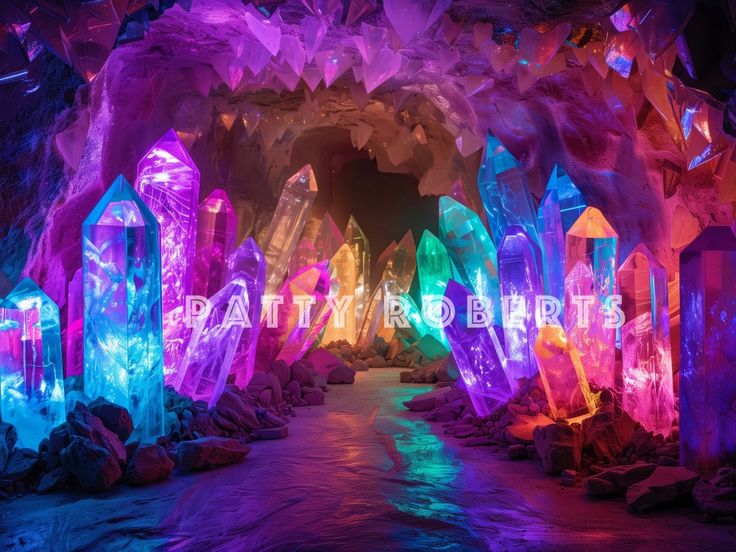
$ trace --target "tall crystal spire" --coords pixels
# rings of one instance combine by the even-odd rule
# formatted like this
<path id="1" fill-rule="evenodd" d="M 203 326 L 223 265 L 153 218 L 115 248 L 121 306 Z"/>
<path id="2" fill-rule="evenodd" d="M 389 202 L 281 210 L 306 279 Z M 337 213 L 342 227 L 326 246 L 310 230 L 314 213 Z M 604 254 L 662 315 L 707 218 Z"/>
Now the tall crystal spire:
<path id="1" fill-rule="evenodd" d="M 193 291 L 197 295 L 209 297 L 221 289 L 225 282 L 226 270 L 226 260 L 235 248 L 235 242 L 237 234 L 237 220 L 234 209 L 226 192 L 221 189 L 215 189 L 200 205 L 198 211 L 198 222 L 196 256 Z"/>
<path id="2" fill-rule="evenodd" d="M 330 266 L 333 276 L 338 285 L 338 292 L 336 296 L 330 298 L 338 308 L 333 308 L 332 313 L 321 341 L 326 344 L 335 341 L 345 340 L 351 343 L 355 343 L 356 331 L 355 296 L 356 284 L 356 262 L 351 247 L 344 243 L 330 260 Z"/>
<path id="3" fill-rule="evenodd" d="M 342 234 L 329 213 L 326 213 L 320 225 L 315 241 L 315 248 L 319 259 L 324 260 L 330 260 L 345 242 Z"/>
<path id="4" fill-rule="evenodd" d="M 350 246 L 355 260 L 356 266 L 355 305 L 356 328 L 360 328 L 362 323 L 367 301 L 369 297 L 371 280 L 370 244 L 365 234 L 353 216 L 351 215 L 347 224 L 344 236 L 345 242 Z"/>
<path id="5" fill-rule="evenodd" d="M 416 256 L 421 294 L 421 313 L 430 334 L 441 343 L 447 347 L 449 346 L 442 327 L 442 302 L 447 284 L 452 276 L 451 262 L 447 252 L 441 241 L 433 234 L 429 230 L 425 230 L 420 241 Z"/>
<path id="6" fill-rule="evenodd" d="M 274 294 L 282 282 L 290 259 L 308 219 L 310 208 L 317 194 L 317 183 L 311 165 L 306 165 L 288 179 L 281 193 L 277 207 L 262 243 L 262 247 L 267 261 L 267 279 L 266 294 Z"/>
<path id="7" fill-rule="evenodd" d="M 83 223 L 83 279 L 85 310 L 85 394 L 90 397 L 102 396 L 130 410 L 135 429 L 132 439 L 153 440 L 164 432 L 163 415 L 163 357 L 161 299 L 161 275 L 158 221 L 123 176 L 119 175 Z"/>
<path id="8" fill-rule="evenodd" d="M 166 378 L 171 380 L 182 356 L 184 338 L 181 333 L 185 297 L 192 293 L 194 262 L 197 238 L 197 228 L 200 176 L 198 169 L 174 130 L 170 128 L 154 145 L 138 163 L 136 190 L 158 221 L 160 229 L 162 278 L 162 301 L 164 328 L 164 369 Z"/>

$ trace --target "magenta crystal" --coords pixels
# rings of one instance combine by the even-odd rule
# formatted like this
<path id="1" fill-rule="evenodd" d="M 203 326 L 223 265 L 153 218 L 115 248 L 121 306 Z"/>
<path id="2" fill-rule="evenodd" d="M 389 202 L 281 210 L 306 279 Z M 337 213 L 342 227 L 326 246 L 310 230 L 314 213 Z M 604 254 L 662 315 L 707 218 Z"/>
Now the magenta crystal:
<path id="1" fill-rule="evenodd" d="M 193 288 L 194 294 L 209 297 L 222 288 L 226 274 L 226 260 L 234 248 L 237 232 L 237 219 L 232 205 L 226 192 L 221 189 L 216 189 L 199 205 L 196 255 Z"/>

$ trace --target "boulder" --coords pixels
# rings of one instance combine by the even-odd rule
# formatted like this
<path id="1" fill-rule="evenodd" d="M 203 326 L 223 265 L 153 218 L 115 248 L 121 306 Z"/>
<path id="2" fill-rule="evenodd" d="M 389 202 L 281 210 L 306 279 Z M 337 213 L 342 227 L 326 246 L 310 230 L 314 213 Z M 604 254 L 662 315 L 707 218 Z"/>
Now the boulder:
<path id="1" fill-rule="evenodd" d="M 414 374 L 415 370 L 411 370 L 413 371 L 402 371 L 400 374 L 400 382 L 403 383 L 413 383 L 414 381 Z"/>
<path id="2" fill-rule="evenodd" d="M 48 440 L 47 451 L 51 454 L 58 455 L 62 449 L 69 445 L 70 440 L 69 429 L 67 423 L 63 423 L 51 429 Z"/>
<path id="3" fill-rule="evenodd" d="M 696 484 L 692 492 L 694 502 L 698 510 L 709 517 L 716 518 L 726 517 L 731 518 L 736 517 L 736 486 L 719 486 L 715 480 L 709 481 L 701 481 Z"/>
<path id="4" fill-rule="evenodd" d="M 684 467 L 666 467 L 658 466 L 649 477 L 630 486 L 626 493 L 626 502 L 629 509 L 636 512 L 643 512 L 685 496 L 690 496 L 696 484 L 700 478 L 698 474 Z"/>
<path id="5" fill-rule="evenodd" d="M 291 378 L 291 371 L 288 365 L 283 361 L 279 360 L 272 361 L 267 370 L 268 373 L 275 375 L 278 379 L 282 389 L 286 387 Z"/>
<path id="6" fill-rule="evenodd" d="M 314 373 L 310 362 L 303 360 L 297 360 L 290 366 L 291 374 L 291 380 L 295 380 L 303 387 L 315 387 Z"/>
<path id="7" fill-rule="evenodd" d="M 301 386 L 299 382 L 295 380 L 291 380 L 287 385 L 285 389 L 293 396 L 297 398 L 301 398 Z"/>
<path id="8" fill-rule="evenodd" d="M 383 356 L 377 355 L 368 359 L 368 364 L 370 368 L 376 368 L 387 367 L 387 362 Z"/>
<path id="9" fill-rule="evenodd" d="M 350 367 L 357 372 L 358 371 L 368 371 L 369 367 L 368 363 L 364 360 L 360 359 L 353 361 Z"/>
<path id="10" fill-rule="evenodd" d="M 623 410 L 620 414 L 616 415 L 606 412 L 599 413 L 583 421 L 582 426 L 584 437 L 584 446 L 591 449 L 596 456 L 611 463 L 631 443 L 636 429 L 636 422 Z"/>
<path id="11" fill-rule="evenodd" d="M 628 487 L 645 479 L 653 473 L 657 466 L 650 463 L 637 463 L 639 464 L 617 466 L 601 472 L 594 476 L 589 477 L 584 480 L 584 485 L 585 493 L 590 496 L 597 496 L 623 493 Z"/>
<path id="12" fill-rule="evenodd" d="M 73 435 L 68 446 L 61 451 L 61 462 L 64 469 L 75 478 L 84 489 L 97 492 L 107 490 L 119 479 L 122 473 L 118 460 L 106 447 L 96 444 L 89 438 Z"/>
<path id="13" fill-rule="evenodd" d="M 247 432 L 261 427 L 253 407 L 240 397 L 237 393 L 230 389 L 226 389 L 222 394 L 216 403 L 215 408 L 217 413 L 234 424 L 239 428 Z"/>
<path id="14" fill-rule="evenodd" d="M 410 400 L 403 403 L 408 409 L 416 412 L 427 411 L 431 410 L 446 403 L 447 401 L 446 397 L 451 390 L 451 388 L 444 387 L 420 394 L 416 395 Z"/>
<path id="15" fill-rule="evenodd" d="M 327 375 L 327 384 L 354 384 L 356 371 L 344 364 L 332 368 Z"/>
<path id="16" fill-rule="evenodd" d="M 373 341 L 372 348 L 377 352 L 375 353 L 382 356 L 386 356 L 387 350 L 388 352 L 389 345 L 383 337 L 378 336 L 374 338 L 374 343 Z"/>
<path id="17" fill-rule="evenodd" d="M 2 472 L 9 457 L 14 448 L 17 441 L 17 433 L 13 425 L 5 422 L 0 422 L 0 472 Z"/>
<path id="18" fill-rule="evenodd" d="M 4 470 L 0 475 L 0 479 L 15 481 L 19 481 L 24 479 L 33 473 L 39 465 L 39 454 L 34 450 L 26 448 L 15 448 L 9 455 Z"/>
<path id="19" fill-rule="evenodd" d="M 58 467 L 47 473 L 43 474 L 38 485 L 37 490 L 38 494 L 43 494 L 62 489 L 67 486 L 69 478 L 69 474 L 64 467 Z"/>
<path id="20" fill-rule="evenodd" d="M 247 393 L 254 398 L 258 398 L 261 393 L 266 389 L 271 389 L 271 402 L 274 404 L 280 404 L 283 400 L 281 385 L 278 377 L 272 373 L 256 371 L 246 388 Z"/>
<path id="21" fill-rule="evenodd" d="M 309 387 L 302 387 L 302 397 L 305 402 L 310 406 L 318 406 L 324 404 L 325 400 L 325 394 L 323 390 L 319 388 Z"/>
<path id="22" fill-rule="evenodd" d="M 110 402 L 101 396 L 88 404 L 88 408 L 93 415 L 100 419 L 106 428 L 118 435 L 121 442 L 125 443 L 133 431 L 133 424 L 132 419 L 127 409 L 119 405 Z"/>
<path id="23" fill-rule="evenodd" d="M 67 424 L 70 434 L 88 439 L 97 445 L 106 448 L 119 463 L 124 464 L 126 459 L 126 455 L 125 446 L 116 433 L 107 428 L 99 418 L 93 415 L 87 407 L 78 402 L 75 407 L 67 416 Z"/>
<path id="24" fill-rule="evenodd" d="M 174 467 L 174 463 L 169 457 L 166 450 L 162 446 L 150 444 L 139 446 L 133 455 L 132 460 L 127 470 L 128 482 L 132 485 L 144 485 L 168 478 L 171 474 Z"/>
<path id="25" fill-rule="evenodd" d="M 203 437 L 198 439 L 179 443 L 177 450 L 178 464 L 184 469 L 201 470 L 223 465 L 233 464 L 241 461 L 250 453 L 250 448 L 242 444 L 238 440 L 221 437 Z"/>
<path id="26" fill-rule="evenodd" d="M 346 365 L 340 357 L 335 355 L 324 348 L 318 348 L 310 354 L 309 360 L 314 367 L 314 370 L 325 378 L 328 384 L 332 384 L 353 383 L 355 378 L 355 371 Z"/>
<path id="27" fill-rule="evenodd" d="M 578 426 L 572 426 L 558 422 L 549 425 L 536 427 L 533 432 L 533 439 L 536 451 L 542 462 L 546 473 L 552 475 L 560 474 L 564 469 L 579 469 L 582 451 L 582 436 Z"/>

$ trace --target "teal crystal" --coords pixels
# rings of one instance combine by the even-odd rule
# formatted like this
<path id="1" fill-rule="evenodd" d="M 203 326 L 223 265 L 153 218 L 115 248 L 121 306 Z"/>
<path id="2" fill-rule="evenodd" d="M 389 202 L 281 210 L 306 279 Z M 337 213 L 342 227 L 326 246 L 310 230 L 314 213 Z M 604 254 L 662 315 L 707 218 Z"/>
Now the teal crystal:
<path id="1" fill-rule="evenodd" d="M 446 249 L 440 240 L 429 230 L 425 230 L 420 241 L 417 251 L 417 268 L 421 293 L 421 315 L 426 323 L 429 333 L 449 350 L 449 344 L 442 328 L 442 310 L 444 294 L 447 283 L 452 276 L 452 264 Z"/>
<path id="2" fill-rule="evenodd" d="M 540 203 L 537 213 L 537 222 L 543 258 L 545 293 L 564 302 L 565 256 L 565 235 L 582 213 L 587 206 L 581 193 L 561 166 L 555 165 L 550 176 L 545 193 Z"/>
<path id="3" fill-rule="evenodd" d="M 159 226 L 156 218 L 121 174 L 113 183 L 83 223 L 83 266 L 85 358 L 84 377 L 86 395 L 91 398 L 101 396 L 128 409 L 135 427 L 131 440 L 153 441 L 164 432 L 163 415 L 163 360 Z"/>
<path id="4" fill-rule="evenodd" d="M 495 244 L 499 244 L 509 225 L 518 225 L 524 228 L 528 235 L 538 242 L 534 204 L 528 189 L 524 173 L 515 157 L 505 148 L 496 137 L 488 135 L 484 161 L 481 165 L 478 175 L 478 185 L 490 231 Z"/>
<path id="5" fill-rule="evenodd" d="M 21 446 L 35 449 L 53 427 L 63 422 L 65 418 L 65 402 L 63 376 L 60 319 L 58 306 L 31 280 L 26 278 L 17 285 L 0 305 L 0 416 L 3 421 L 15 425 Z"/>
<path id="6" fill-rule="evenodd" d="M 457 271 L 463 285 L 473 291 L 475 295 L 489 301 L 494 323 L 501 324 L 501 302 L 497 266 L 497 251 L 493 242 L 477 214 L 460 203 L 447 196 L 442 196 L 439 200 L 439 217 L 440 237 Z"/>

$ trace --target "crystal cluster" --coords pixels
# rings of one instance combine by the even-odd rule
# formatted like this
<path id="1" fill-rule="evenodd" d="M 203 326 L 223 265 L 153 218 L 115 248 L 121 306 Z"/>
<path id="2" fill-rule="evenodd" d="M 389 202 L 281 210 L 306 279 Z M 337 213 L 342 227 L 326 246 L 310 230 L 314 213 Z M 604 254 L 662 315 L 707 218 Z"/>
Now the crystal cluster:
<path id="1" fill-rule="evenodd" d="M 63 422 L 65 418 L 65 402 L 59 308 L 31 279 L 26 278 L 20 282 L 0 304 L 0 416 L 2 420 L 15 426 L 21 446 L 35 449 L 53 427 Z"/>
<path id="2" fill-rule="evenodd" d="M 132 439 L 154 440 L 164 432 L 163 417 L 163 342 L 159 237 L 159 225 L 154 216 L 123 176 L 119 176 L 82 224 L 85 357 L 84 376 L 85 392 L 88 397 L 102 397 L 129 409 L 135 428 Z"/>

